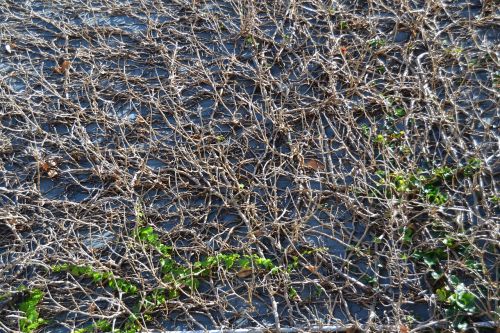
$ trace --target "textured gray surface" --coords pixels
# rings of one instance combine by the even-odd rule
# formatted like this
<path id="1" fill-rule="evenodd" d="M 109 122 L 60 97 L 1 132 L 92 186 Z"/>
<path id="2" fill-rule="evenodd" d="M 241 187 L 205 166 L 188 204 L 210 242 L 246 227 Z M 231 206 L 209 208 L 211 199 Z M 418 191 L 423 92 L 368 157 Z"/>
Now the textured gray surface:
<path id="1" fill-rule="evenodd" d="M 139 203 L 149 225 L 159 234 L 162 243 L 173 246 L 175 260 L 187 266 L 220 253 L 254 254 L 271 259 L 280 270 L 277 275 L 257 269 L 250 277 L 240 278 L 237 271 L 219 269 L 202 279 L 198 291 L 183 290 L 183 295 L 155 309 L 150 318 L 140 315 L 138 321 L 143 327 L 173 330 L 262 327 L 308 327 L 319 324 L 341 326 L 358 323 L 364 327 L 431 327 L 435 322 L 451 324 L 457 318 L 446 313 L 447 304 L 435 300 L 440 281 L 432 281 L 429 268 L 411 254 L 443 247 L 448 258 L 439 262 L 440 270 L 459 276 L 471 291 L 482 296 L 477 305 L 483 315 L 463 315 L 467 322 L 492 320 L 496 297 L 499 205 L 492 199 L 499 195 L 498 14 L 493 1 L 163 1 L 0 1 L 0 292 L 17 296 L 0 302 L 0 330 L 18 329 L 17 301 L 27 296 L 18 286 L 42 289 L 46 294 L 39 310 L 44 318 L 55 320 L 45 331 L 71 330 L 105 318 L 115 327 L 122 327 L 136 304 L 159 287 L 171 289 L 159 269 L 159 254 L 133 238 Z M 438 185 L 448 200 L 437 206 L 418 190 L 398 191 L 382 182 L 406 175 L 428 175 L 445 164 L 455 171 L 451 179 Z M 68 273 L 50 274 L 50 266 L 59 263 L 86 265 L 126 279 L 139 286 L 139 295 L 127 296 Z M 472 157 L 480 161 L 480 167 L 467 177 L 464 171 Z M 465 259 L 481 263 L 481 272 L 466 268 Z M 443 245 L 449 235 L 460 245 L 448 248 Z M 414 232 L 411 242 L 402 241 L 408 228 Z M 296 268 L 287 271 L 295 257 L 299 260 Z"/>

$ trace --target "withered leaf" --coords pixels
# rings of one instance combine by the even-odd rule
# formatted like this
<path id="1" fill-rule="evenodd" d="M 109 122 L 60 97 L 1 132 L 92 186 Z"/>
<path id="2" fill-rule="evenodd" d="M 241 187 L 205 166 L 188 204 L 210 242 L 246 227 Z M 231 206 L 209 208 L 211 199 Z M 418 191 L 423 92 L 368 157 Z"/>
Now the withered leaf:
<path id="1" fill-rule="evenodd" d="M 311 159 L 307 159 L 309 160 L 305 160 L 304 165 L 307 168 L 317 171 L 321 171 L 325 169 L 324 165 L 320 162 L 317 160 Z"/>
<path id="2" fill-rule="evenodd" d="M 304 267 L 309 271 L 313 273 L 317 272 L 318 268 L 317 266 L 311 265 L 305 265 Z"/>
<path id="3" fill-rule="evenodd" d="M 147 124 L 147 122 L 142 115 L 138 114 L 136 118 L 136 123 L 139 124 Z"/>
<path id="4" fill-rule="evenodd" d="M 90 305 L 88 309 L 89 313 L 94 313 L 97 308 L 96 304 L 94 303 L 90 304 Z"/>
<path id="5" fill-rule="evenodd" d="M 266 233 L 261 229 L 257 230 L 254 230 L 253 233 L 254 236 L 257 237 L 263 236 Z"/>
<path id="6" fill-rule="evenodd" d="M 360 332 L 360 331 L 357 326 L 353 325 L 354 326 L 351 326 L 347 328 L 346 328 L 345 332 L 348 333 L 356 333 Z"/>
<path id="7" fill-rule="evenodd" d="M 399 332 L 402 333 L 409 333 L 410 330 L 409 329 L 406 325 L 402 324 L 401 324 L 399 328 Z"/>
<path id="8" fill-rule="evenodd" d="M 40 161 L 42 162 L 39 162 L 39 166 L 40 170 L 42 170 L 44 172 L 48 172 L 50 170 L 50 166 L 48 162 L 44 161 Z"/>
<path id="9" fill-rule="evenodd" d="M 59 64 L 59 65 L 54 68 L 54 72 L 58 74 L 62 74 L 70 68 L 71 64 L 71 62 L 67 60 L 62 60 Z"/>
<path id="10" fill-rule="evenodd" d="M 253 274 L 251 273 L 253 272 L 251 268 L 245 268 L 243 269 L 242 269 L 238 272 L 236 274 L 237 277 L 242 278 L 246 278 Z"/>

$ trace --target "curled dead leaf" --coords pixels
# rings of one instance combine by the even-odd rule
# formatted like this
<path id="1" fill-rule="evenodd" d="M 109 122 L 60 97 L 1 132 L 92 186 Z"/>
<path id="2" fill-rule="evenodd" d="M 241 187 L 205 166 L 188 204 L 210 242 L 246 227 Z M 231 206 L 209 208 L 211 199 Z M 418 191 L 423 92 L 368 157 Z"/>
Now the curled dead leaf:
<path id="1" fill-rule="evenodd" d="M 311 169 L 317 171 L 321 171 L 325 169 L 324 165 L 322 163 L 317 160 L 311 159 L 307 159 L 309 160 L 305 160 L 304 165 L 306 168 Z"/>
<path id="2" fill-rule="evenodd" d="M 266 233 L 261 229 L 257 229 L 259 230 L 254 230 L 253 233 L 254 236 L 257 237 L 263 236 Z"/>
<path id="3" fill-rule="evenodd" d="M 141 125 L 146 124 L 147 124 L 147 121 L 146 120 L 142 115 L 138 114 L 136 118 L 136 123 Z"/>
<path id="4" fill-rule="evenodd" d="M 71 66 L 71 62 L 65 59 L 62 59 L 59 63 L 54 69 L 54 72 L 58 74 L 62 74 L 68 70 L 69 70 L 70 66 Z"/>
<path id="5" fill-rule="evenodd" d="M 97 308 L 97 307 L 95 303 L 91 303 L 88 309 L 89 313 L 91 313 L 91 314 L 95 312 Z"/>
<path id="6" fill-rule="evenodd" d="M 39 161 L 38 165 L 41 172 L 47 174 L 48 178 L 53 178 L 57 176 L 58 174 L 57 168 L 57 164 L 56 160 L 52 159 L 45 159 L 47 160 L 43 160 Z"/>
<path id="7" fill-rule="evenodd" d="M 409 333 L 410 330 L 409 329 L 406 325 L 402 324 L 401 324 L 399 328 L 399 332 L 402 333 Z"/>
<path id="8" fill-rule="evenodd" d="M 41 161 L 40 160 L 39 165 L 40 170 L 46 173 L 47 172 L 50 170 L 50 166 L 48 162 L 46 161 Z"/>
<path id="9" fill-rule="evenodd" d="M 354 326 L 347 327 L 345 331 L 347 333 L 356 333 L 361 332 L 358 328 L 357 326 L 353 325 Z"/>
<path id="10" fill-rule="evenodd" d="M 236 274 L 237 277 L 242 278 L 246 278 L 253 274 L 251 273 L 253 272 L 251 268 L 245 268 L 243 269 L 242 269 L 238 272 Z"/>
<path id="11" fill-rule="evenodd" d="M 318 268 L 317 266 L 311 265 L 305 265 L 304 267 L 309 271 L 312 273 L 313 273 L 317 272 Z"/>

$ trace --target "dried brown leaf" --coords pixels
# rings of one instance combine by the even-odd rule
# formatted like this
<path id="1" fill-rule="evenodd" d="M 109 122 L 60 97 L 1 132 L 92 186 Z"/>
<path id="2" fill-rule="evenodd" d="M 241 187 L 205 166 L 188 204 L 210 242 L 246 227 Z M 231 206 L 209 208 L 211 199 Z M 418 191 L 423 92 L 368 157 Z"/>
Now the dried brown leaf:
<path id="1" fill-rule="evenodd" d="M 40 170 L 46 173 L 47 172 L 50 170 L 50 166 L 48 162 L 46 161 L 41 161 L 40 160 L 39 165 Z"/>
<path id="2" fill-rule="evenodd" d="M 304 267 L 309 271 L 313 273 L 317 272 L 318 268 L 317 266 L 311 265 L 305 265 Z"/>
<path id="3" fill-rule="evenodd" d="M 251 268 L 245 268 L 236 273 L 236 276 L 240 278 L 246 278 L 250 276 L 253 272 Z"/>
<path id="4" fill-rule="evenodd" d="M 321 171 L 325 169 L 324 165 L 320 162 L 317 160 L 311 159 L 307 159 L 309 160 L 305 160 L 304 165 L 307 168 L 317 171 Z"/>
<path id="5" fill-rule="evenodd" d="M 71 62 L 67 60 L 62 60 L 59 64 L 59 65 L 54 68 L 54 72 L 58 74 L 62 74 L 70 68 L 71 64 Z"/>
<path id="6" fill-rule="evenodd" d="M 356 333 L 361 332 L 357 326 L 353 325 L 354 326 L 351 326 L 347 328 L 346 328 L 345 332 L 348 333 Z"/>

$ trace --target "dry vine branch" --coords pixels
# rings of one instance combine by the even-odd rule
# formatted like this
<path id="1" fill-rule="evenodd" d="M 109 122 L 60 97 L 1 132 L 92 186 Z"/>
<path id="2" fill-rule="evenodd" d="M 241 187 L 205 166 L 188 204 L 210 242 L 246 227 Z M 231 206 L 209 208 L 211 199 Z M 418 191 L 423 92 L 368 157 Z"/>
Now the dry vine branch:
<path id="1" fill-rule="evenodd" d="M 19 308 L 40 289 L 44 298 L 33 307 L 48 329 L 137 331 L 141 329 L 192 330 L 227 329 L 293 332 L 301 330 L 359 327 L 367 331 L 431 331 L 440 327 L 457 329 L 487 324 L 492 330 L 498 320 L 499 150 L 499 20 L 493 1 L 465 1 L 375 0 L 367 1 L 133 0 L 72 1 L 0 0 L 0 332 L 28 331 L 27 311 Z"/>

